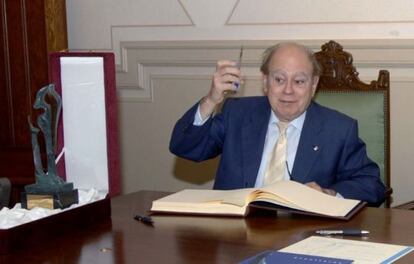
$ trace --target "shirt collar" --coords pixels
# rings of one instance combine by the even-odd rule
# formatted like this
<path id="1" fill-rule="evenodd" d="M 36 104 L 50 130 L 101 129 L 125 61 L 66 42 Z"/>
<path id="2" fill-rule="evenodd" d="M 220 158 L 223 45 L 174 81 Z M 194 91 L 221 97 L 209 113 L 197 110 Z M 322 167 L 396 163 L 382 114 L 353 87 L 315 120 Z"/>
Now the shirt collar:
<path id="1" fill-rule="evenodd" d="M 294 127 L 300 131 L 302 130 L 306 115 L 306 112 L 308 111 L 306 111 L 299 116 L 290 122 L 289 121 L 289 126 L 293 126 Z M 279 120 L 273 111 L 272 109 L 271 114 L 271 116 L 269 121 L 269 125 L 275 123 L 279 122 Z"/>

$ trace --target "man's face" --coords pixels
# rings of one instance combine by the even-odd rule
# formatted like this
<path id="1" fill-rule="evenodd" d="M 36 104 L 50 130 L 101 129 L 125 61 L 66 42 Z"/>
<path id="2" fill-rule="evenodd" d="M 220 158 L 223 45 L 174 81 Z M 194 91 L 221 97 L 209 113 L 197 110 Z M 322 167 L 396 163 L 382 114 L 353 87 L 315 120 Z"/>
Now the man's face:
<path id="1" fill-rule="evenodd" d="M 263 76 L 264 86 L 264 91 L 268 98 L 272 108 L 279 120 L 288 122 L 294 119 L 303 113 L 307 109 L 316 90 L 319 78 L 313 75 L 313 68 L 306 52 L 299 47 L 293 45 L 289 45 L 280 48 L 274 53 L 269 64 L 269 74 Z"/>

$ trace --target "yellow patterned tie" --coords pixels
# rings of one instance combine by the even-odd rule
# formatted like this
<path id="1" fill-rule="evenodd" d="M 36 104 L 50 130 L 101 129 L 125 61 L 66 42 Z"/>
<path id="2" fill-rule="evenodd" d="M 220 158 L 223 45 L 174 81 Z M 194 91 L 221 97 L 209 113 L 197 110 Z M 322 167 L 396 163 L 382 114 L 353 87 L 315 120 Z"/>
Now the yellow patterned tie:
<path id="1" fill-rule="evenodd" d="M 279 137 L 272 152 L 271 156 L 268 163 L 267 169 L 265 173 L 264 185 L 268 185 L 273 183 L 277 181 L 283 180 L 286 168 L 286 160 L 287 142 L 286 131 L 289 123 L 281 121 L 277 123 L 279 130 Z"/>

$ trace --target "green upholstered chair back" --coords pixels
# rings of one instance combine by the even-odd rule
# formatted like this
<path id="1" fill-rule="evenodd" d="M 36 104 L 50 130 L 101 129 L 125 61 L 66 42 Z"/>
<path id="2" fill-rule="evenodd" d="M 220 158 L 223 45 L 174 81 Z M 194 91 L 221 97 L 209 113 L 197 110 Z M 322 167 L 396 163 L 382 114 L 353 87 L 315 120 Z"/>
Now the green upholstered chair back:
<path id="1" fill-rule="evenodd" d="M 359 80 L 358 73 L 352 64 L 352 55 L 344 51 L 341 45 L 333 41 L 331 41 L 321 46 L 321 51 L 314 53 L 316 57 L 323 69 L 315 99 L 316 102 L 344 113 L 358 120 L 359 132 L 360 137 L 366 144 L 369 157 L 379 165 L 381 172 L 381 177 L 384 183 L 387 187 L 387 198 L 384 206 L 389 207 L 391 202 L 390 165 L 389 129 L 390 125 L 389 120 L 389 72 L 384 70 L 380 70 L 378 79 L 367 84 Z"/>

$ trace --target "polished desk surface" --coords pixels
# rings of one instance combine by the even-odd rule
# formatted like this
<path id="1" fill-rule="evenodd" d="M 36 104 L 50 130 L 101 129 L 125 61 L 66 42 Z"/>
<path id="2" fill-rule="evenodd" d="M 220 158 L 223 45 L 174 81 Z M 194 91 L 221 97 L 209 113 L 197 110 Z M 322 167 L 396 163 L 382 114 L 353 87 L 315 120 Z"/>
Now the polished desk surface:
<path id="1" fill-rule="evenodd" d="M 331 228 L 358 228 L 370 230 L 371 234 L 367 237 L 354 237 L 349 239 L 389 243 L 414 246 L 414 211 L 377 208 L 366 208 L 349 221 L 345 221 L 295 215 L 283 214 L 252 215 L 246 218 L 166 215 L 153 215 L 154 225 L 148 226 L 132 218 L 137 213 L 145 213 L 150 207 L 153 200 L 165 195 L 165 193 L 145 191 L 121 196 L 112 199 L 112 220 L 95 224 L 85 229 L 80 229 L 48 241 L 40 241 L 37 245 L 12 254 L 0 257 L 0 263 L 158 263 L 235 263 L 268 249 L 279 249 L 313 235 L 315 230 Z M 410 253 L 395 263 L 414 263 L 414 253 Z"/>

